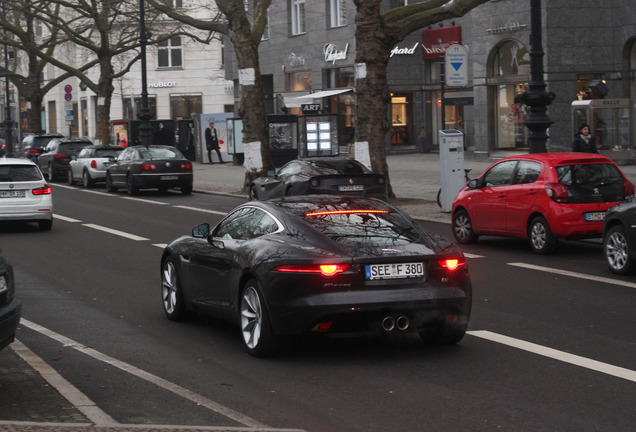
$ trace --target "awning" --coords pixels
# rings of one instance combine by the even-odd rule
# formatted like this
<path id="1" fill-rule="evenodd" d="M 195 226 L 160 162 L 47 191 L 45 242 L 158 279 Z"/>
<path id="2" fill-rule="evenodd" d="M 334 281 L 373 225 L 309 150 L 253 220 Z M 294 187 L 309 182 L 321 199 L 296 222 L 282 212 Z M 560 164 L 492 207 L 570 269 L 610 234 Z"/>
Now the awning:
<path id="1" fill-rule="evenodd" d="M 351 88 L 347 88 L 345 89 L 338 89 L 321 91 L 293 98 L 296 103 L 310 103 L 314 100 L 332 96 L 352 91 L 354 90 Z"/>

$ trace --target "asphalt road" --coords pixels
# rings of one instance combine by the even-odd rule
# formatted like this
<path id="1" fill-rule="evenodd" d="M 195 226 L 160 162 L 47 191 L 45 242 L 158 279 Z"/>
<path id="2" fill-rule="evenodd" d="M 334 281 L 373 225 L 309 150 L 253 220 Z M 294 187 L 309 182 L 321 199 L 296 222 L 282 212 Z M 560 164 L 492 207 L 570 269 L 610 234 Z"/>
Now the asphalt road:
<path id="1" fill-rule="evenodd" d="M 0 245 L 10 257 L 16 270 L 18 297 L 24 302 L 23 319 L 17 338 L 80 391 L 113 422 L 125 424 L 209 426 L 244 428 L 300 429 L 314 432 L 429 431 L 631 431 L 636 421 L 633 405 L 636 398 L 636 278 L 613 276 L 604 266 L 599 243 L 565 241 L 554 256 L 534 256 L 524 241 L 484 237 L 466 248 L 475 294 L 469 334 L 457 347 L 425 348 L 417 336 L 364 339 L 303 339 L 285 357 L 254 359 L 244 352 L 238 329 L 205 317 L 175 324 L 164 317 L 160 296 L 159 259 L 162 246 L 202 221 L 216 223 L 224 213 L 242 202 L 241 198 L 201 194 L 187 196 L 149 192 L 132 199 L 121 193 L 108 195 L 102 188 L 89 191 L 56 183 L 54 192 L 56 218 L 51 232 L 38 232 L 35 226 L 0 226 Z M 450 226 L 423 221 L 425 228 L 450 236 Z"/>

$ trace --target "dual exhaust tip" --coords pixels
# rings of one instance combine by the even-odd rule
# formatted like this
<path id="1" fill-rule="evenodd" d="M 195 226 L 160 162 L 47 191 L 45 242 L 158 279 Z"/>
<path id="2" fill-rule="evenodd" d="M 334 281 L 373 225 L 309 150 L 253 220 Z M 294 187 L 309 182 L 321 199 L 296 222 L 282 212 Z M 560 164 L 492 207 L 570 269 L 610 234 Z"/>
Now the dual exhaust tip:
<path id="1" fill-rule="evenodd" d="M 388 316 L 382 320 L 382 328 L 387 332 L 393 331 L 396 328 L 401 331 L 407 330 L 409 326 L 410 322 L 409 318 L 406 316 L 401 316 L 396 319 L 392 317 Z"/>

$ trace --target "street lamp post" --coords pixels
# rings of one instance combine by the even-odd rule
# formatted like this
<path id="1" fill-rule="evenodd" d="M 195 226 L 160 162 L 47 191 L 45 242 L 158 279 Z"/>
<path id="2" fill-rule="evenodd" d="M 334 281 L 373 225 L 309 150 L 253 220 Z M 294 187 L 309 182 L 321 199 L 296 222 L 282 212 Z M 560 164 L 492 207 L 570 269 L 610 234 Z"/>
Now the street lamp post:
<path id="1" fill-rule="evenodd" d="M 521 95 L 522 101 L 526 106 L 529 106 L 524 123 L 529 130 L 528 141 L 529 153 L 539 153 L 548 151 L 546 145 L 548 137 L 546 132 L 548 127 L 553 123 L 547 114 L 547 106 L 550 105 L 554 97 L 554 93 L 545 91 L 546 85 L 543 76 L 543 60 L 544 52 L 542 46 L 541 1 L 542 0 L 530 0 L 531 6 L 530 62 L 531 66 L 531 80 L 528 91 Z"/>
<path id="2" fill-rule="evenodd" d="M 148 103 L 147 80 L 146 55 L 147 35 L 146 37 L 145 19 L 144 0 L 140 0 L 140 44 L 141 66 L 141 83 L 142 87 L 141 92 L 141 107 L 137 117 L 141 122 L 138 133 L 141 144 L 148 148 L 151 143 L 151 135 L 152 127 L 150 124 L 150 120 L 152 116 L 150 112 Z"/>

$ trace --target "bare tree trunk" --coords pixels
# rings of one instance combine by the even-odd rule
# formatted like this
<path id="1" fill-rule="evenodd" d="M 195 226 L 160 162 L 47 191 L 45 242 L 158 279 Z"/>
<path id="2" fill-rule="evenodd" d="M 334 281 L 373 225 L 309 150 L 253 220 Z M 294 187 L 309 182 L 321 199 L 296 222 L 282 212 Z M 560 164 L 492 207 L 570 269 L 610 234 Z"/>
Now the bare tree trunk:
<path id="1" fill-rule="evenodd" d="M 96 138 L 100 143 L 105 145 L 110 143 L 110 111 L 113 91 L 114 93 L 113 78 L 114 72 L 111 57 L 104 57 L 100 59 L 100 76 L 98 84 L 97 99 L 96 125 L 97 129 L 96 134 Z"/>
<path id="2" fill-rule="evenodd" d="M 364 160 L 364 155 L 356 154 L 364 151 L 367 142 L 372 171 L 384 174 L 387 180 L 388 192 L 389 196 L 394 199 L 395 195 L 391 187 L 388 166 L 386 162 L 385 137 L 390 128 L 387 111 L 389 100 L 389 92 L 386 71 L 388 65 L 390 48 L 394 45 L 393 41 L 388 39 L 388 32 L 384 27 L 380 12 L 380 0 L 353 0 L 357 7 L 356 22 L 356 46 L 355 61 L 357 70 L 356 89 L 356 149 L 354 153 L 356 158 Z"/>

